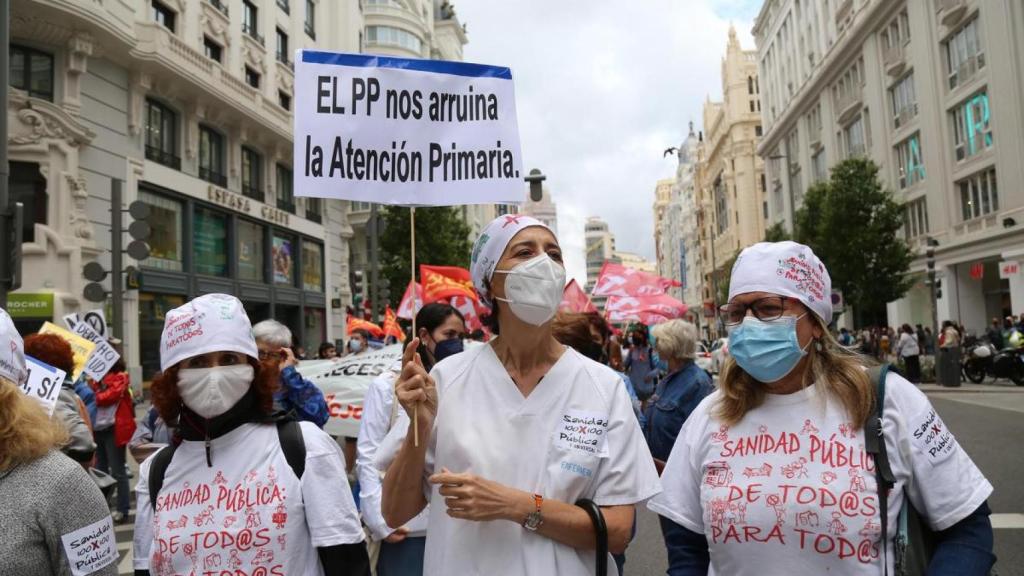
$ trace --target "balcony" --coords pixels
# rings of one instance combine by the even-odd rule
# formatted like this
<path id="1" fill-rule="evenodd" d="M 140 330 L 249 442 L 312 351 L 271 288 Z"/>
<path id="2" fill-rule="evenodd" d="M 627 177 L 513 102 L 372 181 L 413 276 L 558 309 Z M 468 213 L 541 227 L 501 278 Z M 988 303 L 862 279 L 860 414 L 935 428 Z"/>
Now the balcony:
<path id="1" fill-rule="evenodd" d="M 278 198 L 276 204 L 278 209 L 292 214 L 296 214 L 296 204 L 293 198 Z"/>
<path id="2" fill-rule="evenodd" d="M 887 74 L 893 77 L 898 77 L 903 73 L 906 68 L 906 49 L 907 43 L 899 42 L 894 45 L 888 47 L 883 54 L 883 63 Z"/>
<path id="3" fill-rule="evenodd" d="M 321 212 L 315 211 L 311 211 L 307 209 L 306 214 L 306 219 L 316 223 L 322 223 L 322 216 Z"/>
<path id="4" fill-rule="evenodd" d="M 145 155 L 147 159 L 167 166 L 176 170 L 180 170 L 181 164 L 181 158 L 168 151 L 165 151 L 157 147 L 146 145 L 145 150 Z"/>
<path id="5" fill-rule="evenodd" d="M 261 187 L 243 183 L 242 188 L 242 193 L 244 196 L 261 202 L 265 202 L 265 194 Z"/>
<path id="6" fill-rule="evenodd" d="M 978 71 L 985 66 L 985 57 L 984 53 L 980 53 L 970 57 L 960 63 L 957 69 L 949 77 L 949 86 L 951 90 L 965 83 L 975 76 Z"/>
<path id="7" fill-rule="evenodd" d="M 199 171 L 199 178 L 223 188 L 227 187 L 227 176 L 209 168 L 200 166 Z"/>
<path id="8" fill-rule="evenodd" d="M 844 123 L 860 110 L 862 106 L 863 90 L 859 85 L 858 87 L 839 93 L 836 99 L 836 105 L 837 117 L 840 124 Z"/>
<path id="9" fill-rule="evenodd" d="M 222 0 L 208 0 L 210 5 L 214 7 L 226 16 L 230 15 L 229 14 L 229 10 L 227 4 Z"/>
<path id="10" fill-rule="evenodd" d="M 935 2 L 939 19 L 942 24 L 948 28 L 956 26 L 964 15 L 967 8 L 967 0 L 936 0 Z"/>
<path id="11" fill-rule="evenodd" d="M 908 125 L 918 114 L 918 106 L 916 102 L 901 109 L 894 119 L 894 125 L 897 129 Z"/>

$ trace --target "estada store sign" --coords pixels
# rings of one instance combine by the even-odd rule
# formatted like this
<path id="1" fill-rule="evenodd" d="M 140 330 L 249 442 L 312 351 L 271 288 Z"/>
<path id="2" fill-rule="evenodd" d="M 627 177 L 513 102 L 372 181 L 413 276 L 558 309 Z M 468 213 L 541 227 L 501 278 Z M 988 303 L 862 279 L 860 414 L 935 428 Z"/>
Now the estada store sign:
<path id="1" fill-rule="evenodd" d="M 290 213 L 274 208 L 266 204 L 256 202 L 248 198 L 216 186 L 211 185 L 208 189 L 207 198 L 212 203 L 252 216 L 258 217 L 268 222 L 287 227 L 289 223 Z M 259 204 L 259 210 L 253 210 L 253 204 Z"/>

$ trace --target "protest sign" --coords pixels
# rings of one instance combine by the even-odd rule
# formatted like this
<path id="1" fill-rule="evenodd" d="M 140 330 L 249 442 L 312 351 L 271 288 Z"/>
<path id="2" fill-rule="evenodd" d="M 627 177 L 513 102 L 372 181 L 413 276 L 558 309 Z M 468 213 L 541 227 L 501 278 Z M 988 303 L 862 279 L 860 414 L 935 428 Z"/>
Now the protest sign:
<path id="1" fill-rule="evenodd" d="M 111 516 L 107 515 L 102 519 L 94 523 L 74 531 L 61 537 L 68 563 L 74 576 L 83 576 L 95 573 L 117 561 L 119 557 L 116 544 L 116 537 Z"/>
<path id="2" fill-rule="evenodd" d="M 401 360 L 403 349 L 402 345 L 393 345 L 357 355 L 352 355 L 337 359 L 300 362 L 296 367 L 300 374 L 322 390 L 328 405 L 330 419 L 323 429 L 334 436 L 358 437 L 362 413 L 363 400 L 372 381 L 382 372 Z"/>
<path id="3" fill-rule="evenodd" d="M 46 409 L 48 414 L 52 414 L 61 386 L 66 374 L 64 371 L 44 363 L 26 355 L 27 380 L 21 386 L 24 393 L 30 397 L 40 402 L 42 406 Z"/>
<path id="4" fill-rule="evenodd" d="M 120 357 L 119 353 L 108 343 L 106 339 L 93 329 L 88 321 L 83 320 L 75 324 L 72 329 L 72 333 L 85 339 L 95 344 L 95 348 L 88 358 L 84 368 L 86 375 L 97 381 L 101 380 L 110 370 Z"/>
<path id="5" fill-rule="evenodd" d="M 83 322 L 87 324 L 105 341 L 108 336 L 108 329 L 105 316 L 103 309 L 97 309 L 79 313 L 72 313 L 64 316 L 63 320 L 68 329 L 74 331 L 76 325 Z"/>
<path id="6" fill-rule="evenodd" d="M 448 205 L 482 203 L 517 203 L 523 200 L 522 168 L 512 75 L 508 68 L 467 63 L 303 50 L 296 52 L 294 135 L 295 195 L 332 198 L 401 205 Z"/>
<path id="7" fill-rule="evenodd" d="M 96 347 L 95 343 L 49 322 L 45 322 L 38 332 L 41 334 L 54 334 L 59 336 L 68 342 L 71 347 L 73 353 L 74 367 L 71 379 L 76 380 L 84 369 L 90 356 Z"/>

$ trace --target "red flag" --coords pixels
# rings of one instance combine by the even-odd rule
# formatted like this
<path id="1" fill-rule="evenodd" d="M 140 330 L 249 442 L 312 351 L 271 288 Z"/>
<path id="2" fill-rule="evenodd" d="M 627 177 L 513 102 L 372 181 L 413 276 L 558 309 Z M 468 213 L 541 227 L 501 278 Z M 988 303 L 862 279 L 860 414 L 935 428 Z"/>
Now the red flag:
<path id="1" fill-rule="evenodd" d="M 370 333 L 374 337 L 380 338 L 384 336 L 384 332 L 381 327 L 369 321 L 349 316 L 346 330 L 346 334 L 351 335 L 356 329 L 363 329 Z"/>
<path id="2" fill-rule="evenodd" d="M 575 279 L 572 279 L 563 291 L 563 298 L 559 308 L 560 310 L 583 313 L 597 312 L 597 308 L 593 304 L 590 299 L 577 283 Z"/>
<path id="3" fill-rule="evenodd" d="M 680 301 L 665 294 L 658 294 L 645 296 L 609 296 L 606 306 L 609 321 L 614 322 L 640 321 L 648 325 L 660 323 L 670 319 L 682 317 L 687 312 L 687 306 Z"/>
<path id="4" fill-rule="evenodd" d="M 670 288 L 682 286 L 681 282 L 627 267 L 621 264 L 606 261 L 601 270 L 592 292 L 594 296 L 647 296 L 663 294 Z"/>
<path id="5" fill-rule="evenodd" d="M 450 266 L 440 266 L 420 265 L 420 271 L 424 304 L 459 296 L 465 296 L 476 302 L 477 298 L 469 270 L 463 268 Z"/>
<path id="6" fill-rule="evenodd" d="M 385 312 L 385 318 L 383 326 L 383 332 L 385 337 L 390 336 L 394 336 L 401 342 L 405 342 L 406 338 L 406 335 L 399 325 L 394 311 L 387 305 Z"/>
<path id="7" fill-rule="evenodd" d="M 423 293 L 421 285 L 413 281 L 410 281 L 400 303 L 397 313 L 397 317 L 403 319 L 412 320 L 423 304 Z"/>

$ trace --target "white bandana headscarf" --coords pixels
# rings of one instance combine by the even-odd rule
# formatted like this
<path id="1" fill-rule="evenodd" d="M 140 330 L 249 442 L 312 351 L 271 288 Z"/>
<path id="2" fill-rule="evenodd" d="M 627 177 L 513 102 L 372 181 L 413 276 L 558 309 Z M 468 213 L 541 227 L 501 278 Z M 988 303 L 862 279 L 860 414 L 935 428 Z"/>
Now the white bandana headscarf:
<path id="1" fill-rule="evenodd" d="M 728 296 L 730 300 L 737 295 L 753 292 L 767 292 L 797 299 L 828 324 L 832 320 L 831 280 L 826 268 L 809 247 L 792 241 L 777 242 L 760 242 L 741 251 L 732 269 Z"/>
<path id="2" fill-rule="evenodd" d="M 166 313 L 160 345 L 161 370 L 165 371 L 182 360 L 210 352 L 219 351 L 239 352 L 258 360 L 258 350 L 253 336 L 251 323 L 241 302 L 233 296 L 222 294 L 206 294 Z"/>
<path id="3" fill-rule="evenodd" d="M 493 272 L 505 249 L 514 236 L 520 231 L 526 228 L 536 226 L 551 230 L 547 226 L 538 220 L 524 215 L 503 215 L 493 220 L 483 229 L 475 243 L 472 253 L 470 268 L 473 282 L 482 302 L 489 307 L 493 305 L 485 284 L 491 279 Z"/>

